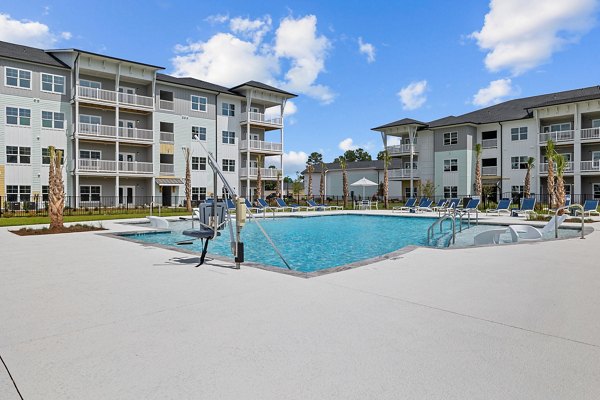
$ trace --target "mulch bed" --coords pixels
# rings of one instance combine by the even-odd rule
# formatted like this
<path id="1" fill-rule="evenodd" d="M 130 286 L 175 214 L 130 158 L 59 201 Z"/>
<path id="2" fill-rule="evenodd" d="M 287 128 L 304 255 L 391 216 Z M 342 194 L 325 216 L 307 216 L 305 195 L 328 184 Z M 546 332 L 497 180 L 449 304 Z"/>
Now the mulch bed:
<path id="1" fill-rule="evenodd" d="M 20 236 L 43 235 L 53 234 L 72 233 L 80 232 L 101 231 L 107 229 L 97 226 L 85 225 L 79 224 L 67 226 L 57 229 L 53 229 L 51 230 L 47 227 L 35 229 L 31 228 L 22 228 L 18 230 L 11 230 L 11 232 Z"/>

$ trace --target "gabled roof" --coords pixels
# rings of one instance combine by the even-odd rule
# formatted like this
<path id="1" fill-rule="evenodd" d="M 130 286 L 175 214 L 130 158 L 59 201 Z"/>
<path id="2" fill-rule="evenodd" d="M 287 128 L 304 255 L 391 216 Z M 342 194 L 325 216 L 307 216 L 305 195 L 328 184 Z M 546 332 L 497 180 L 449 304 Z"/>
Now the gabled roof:
<path id="1" fill-rule="evenodd" d="M 44 50 L 7 42 L 0 41 L 0 57 L 40 64 L 62 68 L 70 68 L 68 66 L 50 54 L 46 53 Z"/>
<path id="2" fill-rule="evenodd" d="M 423 127 L 427 127 L 427 123 L 426 123 L 416 120 L 409 118 L 404 118 L 397 121 L 396 121 L 371 129 L 376 131 L 381 129 L 400 126 L 411 125 L 418 125 Z"/>
<path id="3" fill-rule="evenodd" d="M 126 62 L 128 63 L 141 65 L 161 70 L 165 69 L 163 67 L 154 65 L 135 61 L 120 58 L 101 54 L 88 51 L 74 48 L 68 48 L 66 49 L 56 49 L 46 50 L 47 53 L 71 52 L 75 52 L 87 54 L 98 57 L 107 58 L 118 61 Z"/>
<path id="4" fill-rule="evenodd" d="M 233 96 L 244 97 L 237 93 L 233 92 L 226 87 L 214 84 L 204 81 L 190 77 L 176 77 L 160 73 L 157 73 L 157 81 L 160 81 L 175 84 L 192 87 L 209 91 L 216 92 L 225 93 Z"/>
<path id="5" fill-rule="evenodd" d="M 245 86 L 248 86 L 256 88 L 265 90 L 272 91 L 283 94 L 290 97 L 297 97 L 297 95 L 283 90 L 263 83 L 256 81 L 249 81 L 247 82 L 239 85 L 232 88 L 231 87 L 232 92 L 240 89 Z"/>

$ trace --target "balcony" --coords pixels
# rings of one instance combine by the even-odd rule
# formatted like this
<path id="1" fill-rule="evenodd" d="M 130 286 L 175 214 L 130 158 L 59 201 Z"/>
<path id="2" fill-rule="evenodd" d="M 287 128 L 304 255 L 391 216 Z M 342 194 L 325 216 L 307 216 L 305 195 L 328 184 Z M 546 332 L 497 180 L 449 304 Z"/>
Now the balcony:
<path id="1" fill-rule="evenodd" d="M 244 151 L 249 150 L 253 152 L 265 153 L 269 153 L 282 154 L 282 145 L 281 143 L 261 141 L 259 140 L 242 140 L 240 146 L 240 150 Z"/>
<path id="2" fill-rule="evenodd" d="M 174 164 L 170 164 L 162 163 L 160 165 L 160 175 L 169 176 L 174 176 Z"/>
<path id="3" fill-rule="evenodd" d="M 409 179 L 410 179 L 411 175 L 411 169 L 409 168 L 406 168 L 402 169 L 392 169 L 388 170 L 388 178 L 392 180 Z M 419 174 L 418 169 L 412 169 L 413 173 L 413 178 L 418 178 Z"/>
<path id="4" fill-rule="evenodd" d="M 105 139 L 116 139 L 117 134 L 117 130 L 115 126 L 100 125 L 94 124 L 82 123 L 78 123 L 78 133 L 80 136 L 87 137 Z"/>
<path id="5" fill-rule="evenodd" d="M 388 146 L 386 148 L 390 156 L 395 156 L 399 155 L 410 154 L 411 152 L 411 145 L 408 143 L 404 143 L 406 144 L 403 144 Z M 417 154 L 416 147 L 416 142 L 413 148 L 413 154 Z"/>
<path id="6" fill-rule="evenodd" d="M 119 161 L 119 172 L 125 174 L 153 174 L 153 163 L 149 162 L 140 162 L 136 161 L 132 162 L 124 161 Z"/>
<path id="7" fill-rule="evenodd" d="M 163 143 L 170 143 L 170 144 L 174 143 L 174 133 L 172 132 L 162 132 L 161 130 L 160 135 L 160 142 Z"/>
<path id="8" fill-rule="evenodd" d="M 564 130 L 566 131 L 544 132 L 539 133 L 538 137 L 538 141 L 540 145 L 545 145 L 550 138 L 554 143 L 559 144 L 567 142 L 573 142 L 575 134 L 575 130 Z"/>
<path id="9" fill-rule="evenodd" d="M 490 149 L 497 148 L 497 138 L 493 138 L 495 139 L 483 139 L 482 142 L 482 148 L 485 149 Z"/>
<path id="10" fill-rule="evenodd" d="M 586 142 L 591 141 L 600 141 L 600 128 L 586 128 L 588 129 L 583 129 L 579 132 L 581 132 L 581 140 Z"/>
<path id="11" fill-rule="evenodd" d="M 246 113 L 242 113 L 240 123 L 245 124 L 249 122 L 252 125 L 257 125 L 266 128 L 277 129 L 281 129 L 283 126 L 283 120 L 281 117 L 277 117 L 265 116 L 265 114 L 256 112 L 250 112 Z"/>
<path id="12" fill-rule="evenodd" d="M 125 107 L 145 110 L 150 111 L 154 109 L 154 99 L 151 97 L 106 90 L 101 89 L 77 86 L 77 96 L 79 100 L 93 103 L 114 106 L 118 104 Z"/>
<path id="13" fill-rule="evenodd" d="M 153 131 L 148 129 L 130 128 L 120 127 L 118 133 L 119 131 L 119 138 L 122 140 L 140 142 L 153 142 Z"/>
<path id="14" fill-rule="evenodd" d="M 278 175 L 282 175 L 281 169 L 269 168 L 261 168 L 261 175 L 262 179 L 267 179 L 271 180 L 273 179 L 277 179 Z M 251 167 L 248 174 L 248 168 L 240 168 L 240 177 L 248 177 L 253 179 L 257 179 L 258 169 L 259 168 Z"/>
<path id="15" fill-rule="evenodd" d="M 597 160 L 593 161 L 581 161 L 580 165 L 581 171 L 582 172 L 591 172 L 600 173 L 600 160 Z"/>
<path id="16" fill-rule="evenodd" d="M 117 163 L 113 160 L 86 159 L 78 159 L 78 171 L 84 173 L 116 173 Z"/>
<path id="17" fill-rule="evenodd" d="M 481 169 L 482 176 L 498 176 L 498 167 L 496 166 L 483 166 Z"/>
<path id="18" fill-rule="evenodd" d="M 547 174 L 548 172 L 548 163 L 540 163 L 538 169 L 540 174 Z M 574 170 L 574 163 L 572 162 L 566 162 L 565 174 L 572 174 Z M 556 175 L 556 165 L 554 162 L 554 175 Z"/>
<path id="19" fill-rule="evenodd" d="M 164 110 L 174 111 L 174 102 L 172 101 L 159 99 L 159 109 Z"/>

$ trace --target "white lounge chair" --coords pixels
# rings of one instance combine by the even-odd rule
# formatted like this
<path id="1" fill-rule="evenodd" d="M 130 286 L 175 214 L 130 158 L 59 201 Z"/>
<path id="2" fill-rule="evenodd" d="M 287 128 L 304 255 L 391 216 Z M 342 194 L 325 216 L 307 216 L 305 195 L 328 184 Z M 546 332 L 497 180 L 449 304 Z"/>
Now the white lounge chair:
<path id="1" fill-rule="evenodd" d="M 555 231 L 555 225 L 559 226 L 567 219 L 567 215 L 563 214 L 563 215 L 556 217 L 552 217 L 549 222 L 540 229 L 534 227 L 530 225 L 509 225 L 508 229 L 511 235 L 513 242 L 532 241 L 538 241 L 543 239 L 544 234 L 546 234 Z"/>
<path id="2" fill-rule="evenodd" d="M 500 236 L 508 231 L 505 227 L 504 229 L 493 229 L 482 232 L 478 234 L 474 237 L 474 245 L 478 245 L 499 244 L 500 242 Z"/>
<path id="3" fill-rule="evenodd" d="M 150 222 L 151 227 L 155 228 L 164 229 L 169 229 L 169 224 L 168 220 L 162 217 L 154 216 L 148 216 L 147 218 Z"/>

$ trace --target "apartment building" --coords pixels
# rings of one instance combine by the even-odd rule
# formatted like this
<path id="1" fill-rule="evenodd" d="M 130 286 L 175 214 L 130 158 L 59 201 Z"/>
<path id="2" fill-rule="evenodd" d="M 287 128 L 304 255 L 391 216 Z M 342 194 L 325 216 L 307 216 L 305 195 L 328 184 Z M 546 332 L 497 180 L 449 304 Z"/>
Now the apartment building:
<path id="1" fill-rule="evenodd" d="M 280 179 L 283 175 L 284 108 L 287 101 L 296 95 L 259 82 L 252 81 L 230 88 L 191 78 L 175 77 L 160 73 L 162 67 L 75 49 L 43 50 L 0 41 L 0 197 L 15 206 L 47 195 L 48 166 L 47 148 L 51 145 L 64 150 L 64 176 L 67 195 L 76 199 L 77 204 L 100 201 L 105 205 L 161 203 L 166 206 L 173 205 L 184 196 L 185 148 L 191 148 L 192 196 L 195 201 L 214 195 L 213 175 L 207 163 L 207 152 L 211 152 L 237 192 L 248 197 L 253 197 L 259 167 L 264 181 Z M 265 157 L 276 157 L 280 168 L 265 168 Z M 219 181 L 217 196 L 222 194 L 222 185 Z"/>
<path id="2" fill-rule="evenodd" d="M 415 180 L 432 181 L 435 186 L 436 196 L 467 196 L 473 194 L 476 162 L 475 147 L 478 143 L 482 145 L 482 169 L 483 183 L 492 189 L 492 196 L 522 195 L 528 157 L 535 157 L 535 167 L 532 173 L 532 193 L 545 195 L 548 165 L 545 155 L 546 143 L 550 139 L 555 143 L 557 152 L 563 155 L 567 161 L 565 180 L 567 194 L 589 198 L 600 198 L 600 86 L 584 88 L 512 100 L 459 116 L 450 116 L 428 122 L 423 122 L 406 118 L 373 128 L 375 132 L 380 132 L 385 146 L 393 158 L 402 160 L 402 168 L 390 169 L 390 180 L 401 181 L 401 193 L 390 194 L 408 196 Z"/>

